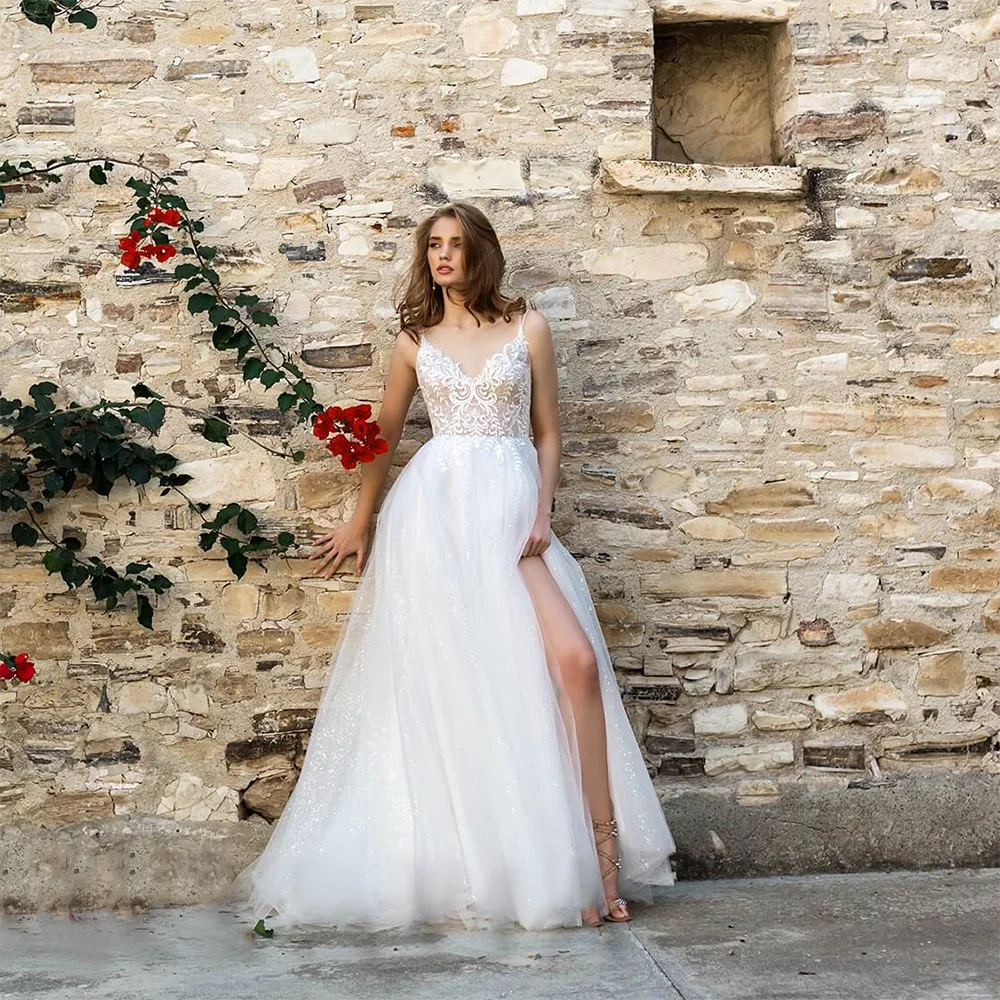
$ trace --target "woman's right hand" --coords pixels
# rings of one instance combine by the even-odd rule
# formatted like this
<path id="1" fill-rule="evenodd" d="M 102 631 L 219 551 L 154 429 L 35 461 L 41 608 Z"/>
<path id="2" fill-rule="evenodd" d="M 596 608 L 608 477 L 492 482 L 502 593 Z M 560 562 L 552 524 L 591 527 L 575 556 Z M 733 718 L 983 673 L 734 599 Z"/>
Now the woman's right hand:
<path id="1" fill-rule="evenodd" d="M 371 522 L 352 518 L 332 531 L 315 539 L 315 551 L 309 558 L 315 560 L 322 560 L 312 575 L 322 574 L 327 580 L 333 575 L 344 558 L 355 552 L 357 556 L 357 572 L 360 574 L 364 567 L 364 561 L 367 554 Z"/>

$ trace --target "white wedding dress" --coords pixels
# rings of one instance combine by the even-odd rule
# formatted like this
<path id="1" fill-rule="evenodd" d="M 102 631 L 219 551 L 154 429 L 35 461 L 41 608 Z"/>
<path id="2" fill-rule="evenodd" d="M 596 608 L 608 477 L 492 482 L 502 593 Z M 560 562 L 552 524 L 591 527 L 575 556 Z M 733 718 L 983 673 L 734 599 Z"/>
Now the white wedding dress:
<path id="1" fill-rule="evenodd" d="M 591 904 L 608 913 L 589 813 L 585 805 L 569 705 L 548 664 L 535 608 L 517 564 L 537 512 L 540 472 L 530 433 L 531 364 L 522 318 L 517 334 L 472 377 L 437 347 L 422 339 L 417 356 L 417 374 L 434 432 L 412 457 L 387 491 L 349 616 L 335 646 L 300 776 L 263 853 L 235 878 L 233 898 L 255 919 L 266 916 L 276 927 L 307 923 L 385 928 L 458 918 L 468 927 L 495 928 L 517 924 L 529 929 L 581 925 L 581 910 Z M 554 532 L 542 558 L 579 619 L 597 654 L 606 723 L 610 785 L 619 834 L 621 896 L 650 900 L 652 884 L 670 885 L 674 843 L 626 714 L 584 573 Z"/>

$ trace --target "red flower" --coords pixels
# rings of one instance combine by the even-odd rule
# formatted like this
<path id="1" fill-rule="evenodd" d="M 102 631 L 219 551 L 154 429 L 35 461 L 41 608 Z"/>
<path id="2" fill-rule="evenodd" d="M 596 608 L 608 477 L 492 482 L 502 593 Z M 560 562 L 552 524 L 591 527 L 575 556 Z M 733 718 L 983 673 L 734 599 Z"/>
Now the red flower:
<path id="1" fill-rule="evenodd" d="M 167 209 L 163 209 L 159 207 L 153 207 L 147 214 L 145 220 L 148 224 L 159 223 L 170 226 L 178 226 L 181 221 L 181 216 L 179 210 L 175 208 Z"/>
<path id="2" fill-rule="evenodd" d="M 23 682 L 29 681 L 35 675 L 35 669 L 34 665 L 29 659 L 26 653 L 18 653 L 14 659 L 14 666 L 18 679 Z"/>
<path id="3" fill-rule="evenodd" d="M 371 414 L 371 404 L 363 403 L 347 407 L 331 406 L 313 417 L 312 425 L 313 435 L 322 440 L 330 439 L 326 445 L 331 454 L 340 458 L 344 468 L 353 469 L 359 462 L 371 462 L 376 455 L 388 452 L 388 443 L 378 436 L 381 429 L 377 422 L 366 420 Z"/>
<path id="4" fill-rule="evenodd" d="M 329 409 L 313 417 L 313 435 L 322 440 L 327 438 L 332 432 L 334 428 L 334 423 Z"/>
<path id="5" fill-rule="evenodd" d="M 19 681 L 23 683 L 30 681 L 35 674 L 35 667 L 28 657 L 27 653 L 22 652 L 12 656 L 4 656 L 0 662 L 0 679 L 10 679 L 16 676 Z"/>
<path id="6" fill-rule="evenodd" d="M 158 261 L 163 262 L 173 257 L 177 252 L 175 247 L 168 243 L 166 244 L 157 244 L 152 247 L 152 254 L 155 255 Z"/>

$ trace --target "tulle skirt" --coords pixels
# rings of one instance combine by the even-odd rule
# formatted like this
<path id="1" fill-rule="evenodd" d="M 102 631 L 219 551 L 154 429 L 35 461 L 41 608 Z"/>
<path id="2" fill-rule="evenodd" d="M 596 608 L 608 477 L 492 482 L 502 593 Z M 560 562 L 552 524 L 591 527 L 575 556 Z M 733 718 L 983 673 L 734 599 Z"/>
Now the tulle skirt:
<path id="1" fill-rule="evenodd" d="M 277 927 L 309 923 L 378 929 L 458 919 L 468 928 L 497 928 L 517 924 L 529 929 L 581 925 L 581 909 L 593 905 L 608 913 L 593 832 L 583 792 L 569 698 L 549 665 L 535 608 L 517 563 L 535 518 L 541 481 L 536 452 L 530 438 L 437 434 L 417 450 L 386 494 L 349 616 L 335 646 L 300 776 L 263 852 L 233 881 L 231 898 L 253 918 L 266 917 Z M 671 885 L 674 843 L 626 714 L 584 573 L 554 533 L 542 557 L 594 647 L 598 661 L 607 735 L 609 778 L 620 852 L 619 894 L 649 900 L 651 884 Z"/>

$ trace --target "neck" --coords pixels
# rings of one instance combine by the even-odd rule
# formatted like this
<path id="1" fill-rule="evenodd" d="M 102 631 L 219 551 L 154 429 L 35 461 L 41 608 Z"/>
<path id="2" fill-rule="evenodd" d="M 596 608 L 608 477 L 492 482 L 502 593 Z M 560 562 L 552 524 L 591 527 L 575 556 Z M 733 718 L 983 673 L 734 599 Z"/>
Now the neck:
<path id="1" fill-rule="evenodd" d="M 444 292 L 443 301 L 444 313 L 442 321 L 443 325 L 459 328 L 478 328 L 472 315 L 465 307 L 462 292 L 456 289 L 446 288 Z M 480 322 L 485 323 L 489 322 L 487 317 L 479 316 Z"/>

